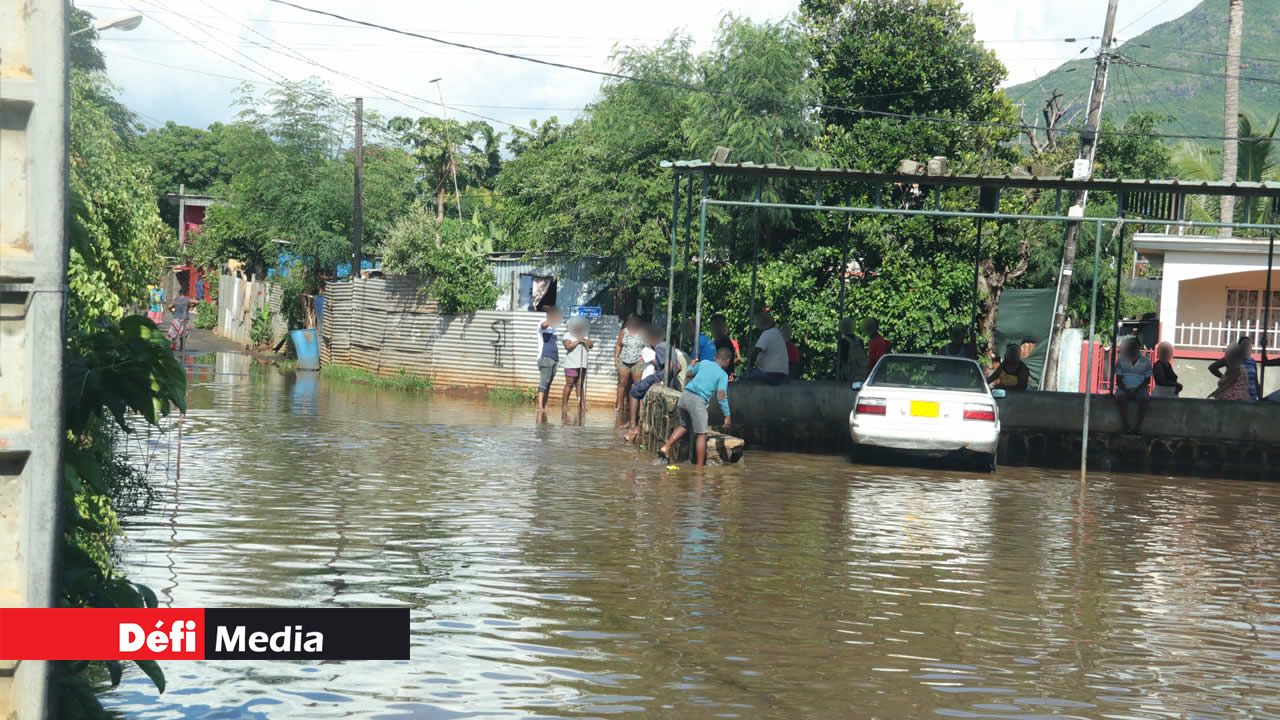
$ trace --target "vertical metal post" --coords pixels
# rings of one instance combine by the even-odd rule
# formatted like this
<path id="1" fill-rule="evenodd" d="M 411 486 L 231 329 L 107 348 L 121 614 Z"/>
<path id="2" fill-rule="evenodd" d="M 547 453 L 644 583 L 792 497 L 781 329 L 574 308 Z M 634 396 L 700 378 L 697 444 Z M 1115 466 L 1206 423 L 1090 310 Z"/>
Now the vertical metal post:
<path id="1" fill-rule="evenodd" d="M 1123 317 L 1121 304 L 1122 300 L 1124 238 L 1123 229 L 1116 234 L 1114 258 L 1116 263 L 1115 274 L 1115 280 L 1113 317 L 1113 351 L 1112 374 L 1114 383 L 1114 371 L 1119 354 L 1115 350 L 1118 346 L 1118 340 L 1120 328 L 1120 323 Z M 1121 200 L 1121 210 L 1120 217 L 1124 219 L 1123 200 Z"/>
<path id="2" fill-rule="evenodd" d="M 839 338 L 839 329 L 845 317 L 845 311 L 848 261 L 849 253 L 849 239 L 852 219 L 852 215 L 847 215 L 845 225 L 842 231 L 842 256 L 840 270 L 840 283 L 838 301 L 837 335 Z M 837 359 L 836 373 L 837 379 L 843 379 L 843 361 L 838 354 Z M 839 348 L 839 339 L 836 347 Z"/>
<path id="3" fill-rule="evenodd" d="M 1095 247 L 1091 304 L 1086 374 L 1086 385 L 1084 389 L 1084 401 L 1082 431 L 1082 445 L 1080 467 L 1080 479 L 1082 483 L 1086 481 L 1087 471 L 1087 460 L 1089 435 L 1096 329 L 1096 316 L 1100 259 L 1100 251 L 1102 232 L 1102 223 L 1095 220 Z"/>
<path id="4" fill-rule="evenodd" d="M 980 278 L 980 265 L 982 254 L 982 242 L 984 222 L 984 218 L 977 218 L 977 231 L 975 243 L 973 285 L 973 304 L 971 321 L 969 325 L 973 341 L 976 349 L 980 329 L 978 319 L 979 314 L 980 292 L 979 288 Z"/>
<path id="5" fill-rule="evenodd" d="M 693 357 L 698 359 L 697 350 L 700 343 L 703 293 L 703 279 L 705 256 L 707 198 L 709 177 L 705 171 L 702 176 L 702 185 L 700 203 L 700 232 L 698 254 L 696 300 L 695 304 L 694 349 Z"/>
<path id="6" fill-rule="evenodd" d="M 1268 254 L 1263 313 L 1263 330 L 1261 336 L 1261 350 L 1263 362 L 1259 368 L 1259 376 L 1258 383 L 1260 396 L 1265 397 L 1265 378 L 1266 362 L 1269 348 L 1268 337 L 1271 330 L 1270 316 L 1272 288 L 1272 278 L 1275 243 L 1275 230 L 1269 232 Z"/>
<path id="7" fill-rule="evenodd" d="M 671 243 L 668 282 L 667 311 L 665 336 L 668 349 L 664 363 L 663 382 L 669 385 L 674 343 L 672 335 L 672 314 L 674 302 L 674 281 L 677 258 L 678 228 L 680 192 L 680 176 L 673 171 L 673 182 L 671 232 Z"/>
<path id="8" fill-rule="evenodd" d="M 750 328 L 754 326 L 754 319 L 756 308 L 756 298 L 758 267 L 758 257 L 761 228 L 761 208 L 757 205 L 754 210 L 752 253 L 752 269 L 749 304 L 748 333 L 748 346 L 752 346 L 754 341 Z M 754 196 L 754 200 L 757 204 L 761 201 L 764 178 L 762 175 L 757 181 Z M 705 182 L 704 184 L 704 200 L 705 198 Z M 705 206 L 702 214 L 705 216 Z"/>
<path id="9" fill-rule="evenodd" d="M 681 323 L 678 330 L 680 340 L 678 346 L 682 346 L 685 339 L 683 335 L 683 320 L 688 317 L 687 307 L 689 290 L 688 285 L 690 271 L 691 223 L 693 212 L 693 177 L 691 174 L 688 178 L 686 193 L 686 211 L 684 219 L 685 225 L 684 262 L 682 273 L 681 306 L 681 311 L 679 316 Z"/>

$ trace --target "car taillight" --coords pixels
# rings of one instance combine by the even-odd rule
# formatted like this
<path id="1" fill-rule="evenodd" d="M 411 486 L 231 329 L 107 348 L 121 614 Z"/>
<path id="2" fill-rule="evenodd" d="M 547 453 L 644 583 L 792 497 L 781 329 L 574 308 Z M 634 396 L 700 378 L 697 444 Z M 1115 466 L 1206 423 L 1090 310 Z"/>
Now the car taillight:
<path id="1" fill-rule="evenodd" d="M 855 414 L 860 415 L 886 415 L 887 409 L 885 400 L 880 398 L 866 398 L 864 399 L 859 399 L 855 408 Z"/>
<path id="2" fill-rule="evenodd" d="M 963 419 L 966 420 L 991 422 L 995 422 L 996 416 L 994 407 L 990 405 L 977 403 L 966 403 L 963 412 Z"/>

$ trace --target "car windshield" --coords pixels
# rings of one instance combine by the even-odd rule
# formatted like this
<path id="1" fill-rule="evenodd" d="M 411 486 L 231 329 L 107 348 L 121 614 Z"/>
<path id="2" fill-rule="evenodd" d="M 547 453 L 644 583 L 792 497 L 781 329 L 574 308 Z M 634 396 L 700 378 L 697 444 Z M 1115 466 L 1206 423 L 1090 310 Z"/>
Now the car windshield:
<path id="1" fill-rule="evenodd" d="M 874 387 L 913 387 L 970 392 L 986 392 L 985 378 L 976 364 L 968 360 L 940 357 L 886 356 L 877 366 L 867 384 Z"/>

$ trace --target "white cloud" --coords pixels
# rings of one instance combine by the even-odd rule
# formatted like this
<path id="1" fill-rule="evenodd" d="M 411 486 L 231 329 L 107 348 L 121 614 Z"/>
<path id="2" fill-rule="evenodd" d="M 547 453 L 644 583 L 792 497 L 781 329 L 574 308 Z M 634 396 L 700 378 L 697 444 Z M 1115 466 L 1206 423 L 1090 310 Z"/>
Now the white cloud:
<path id="1" fill-rule="evenodd" d="M 367 96 L 367 105 L 387 115 L 437 112 L 437 90 L 427 82 L 441 76 L 444 99 L 452 106 L 523 126 L 529 118 L 568 117 L 595 97 L 600 77 L 490 56 L 344 23 L 261 0 L 88 0 L 81 6 L 102 17 L 132 5 L 149 17 L 133 32 L 108 31 L 101 37 L 112 80 L 121 88 L 123 100 L 151 123 L 168 120 L 200 126 L 233 118 L 232 96 L 239 79 L 266 83 L 265 78 L 323 76 L 341 96 Z M 677 29 L 688 31 L 705 48 L 726 10 L 717 4 L 684 0 L 649 0 L 643 3 L 570 0 L 543 3 L 485 0 L 457 3 L 425 3 L 406 0 L 354 3 L 337 0 L 299 0 L 301 4 L 452 40 L 597 69 L 608 69 L 608 57 L 618 44 L 655 44 Z M 1106 0 L 964 0 L 975 19 L 979 37 L 991 45 L 1010 69 L 1010 83 L 1026 81 L 1077 55 L 1083 44 L 1065 44 L 1060 38 L 1099 35 Z M 1117 25 L 1122 39 L 1188 11 L 1198 0 L 1170 0 L 1152 10 L 1152 2 L 1123 4 Z M 738 0 L 730 10 L 757 20 L 777 20 L 796 10 L 796 0 Z M 386 98 L 388 89 L 419 97 L 405 100 L 418 110 Z M 292 52 L 351 77 L 345 77 L 291 56 Z"/>

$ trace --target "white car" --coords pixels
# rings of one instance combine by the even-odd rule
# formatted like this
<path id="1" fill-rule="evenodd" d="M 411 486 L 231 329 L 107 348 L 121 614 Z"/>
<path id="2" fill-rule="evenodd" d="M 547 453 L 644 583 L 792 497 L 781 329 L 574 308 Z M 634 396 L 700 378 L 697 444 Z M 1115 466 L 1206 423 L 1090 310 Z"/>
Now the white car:
<path id="1" fill-rule="evenodd" d="M 983 469 L 994 471 L 1000 433 L 999 409 L 995 399 L 1004 397 L 1004 390 L 991 390 L 979 365 L 971 360 L 962 358 L 894 353 L 880 359 L 865 383 L 854 383 L 855 405 L 849 416 L 850 430 L 855 449 L 875 448 L 929 455 L 965 454 L 975 458 Z"/>

